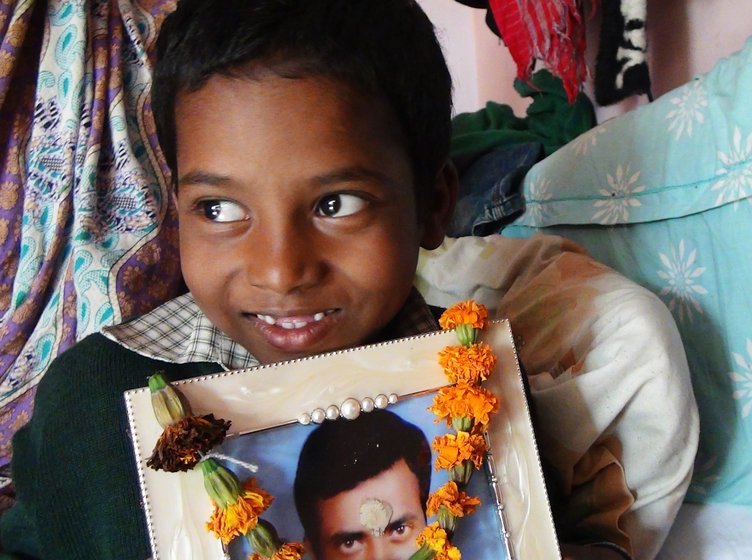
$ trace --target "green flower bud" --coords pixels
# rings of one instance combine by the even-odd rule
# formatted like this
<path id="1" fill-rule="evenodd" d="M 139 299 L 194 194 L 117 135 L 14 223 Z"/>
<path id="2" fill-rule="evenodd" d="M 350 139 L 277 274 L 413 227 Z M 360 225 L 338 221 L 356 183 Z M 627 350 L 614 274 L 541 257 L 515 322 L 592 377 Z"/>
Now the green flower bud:
<path id="1" fill-rule="evenodd" d="M 452 426 L 457 433 L 461 431 L 470 433 L 473 425 L 473 420 L 468 417 L 452 417 Z"/>
<path id="2" fill-rule="evenodd" d="M 462 488 L 468 484 L 473 473 L 474 469 L 474 463 L 469 460 L 465 460 L 459 465 L 454 466 L 449 471 L 449 479 L 456 482 L 459 487 Z"/>
<path id="3" fill-rule="evenodd" d="M 475 343 L 477 338 L 477 330 L 468 324 L 461 324 L 456 327 L 456 332 L 458 339 L 462 345 L 468 347 Z"/>
<path id="4" fill-rule="evenodd" d="M 270 558 L 281 548 L 282 544 L 276 531 L 273 525 L 264 520 L 259 519 L 257 524 L 252 530 L 247 533 L 246 537 L 249 543 L 255 552 L 266 558 Z"/>
<path id="5" fill-rule="evenodd" d="M 219 507 L 224 508 L 231 504 L 235 503 L 242 493 L 239 481 L 233 473 L 218 463 L 213 459 L 209 458 L 201 461 L 200 463 L 203 475 L 204 487 L 209 495 Z"/>
<path id="6" fill-rule="evenodd" d="M 436 554 L 433 550 L 428 547 L 427 544 L 423 544 L 419 550 L 414 553 L 410 556 L 409 560 L 431 560 L 435 558 Z"/>
<path id="7" fill-rule="evenodd" d="M 190 415 L 190 411 L 174 388 L 169 383 L 165 378 L 163 372 L 158 372 L 149 378 L 148 383 L 151 394 L 151 400 L 156 419 L 163 428 L 170 425 Z"/>
<path id="8" fill-rule="evenodd" d="M 437 519 L 440 527 L 445 530 L 450 540 L 456 530 L 457 522 L 457 517 L 451 514 L 445 506 L 441 506 L 437 514 Z"/>

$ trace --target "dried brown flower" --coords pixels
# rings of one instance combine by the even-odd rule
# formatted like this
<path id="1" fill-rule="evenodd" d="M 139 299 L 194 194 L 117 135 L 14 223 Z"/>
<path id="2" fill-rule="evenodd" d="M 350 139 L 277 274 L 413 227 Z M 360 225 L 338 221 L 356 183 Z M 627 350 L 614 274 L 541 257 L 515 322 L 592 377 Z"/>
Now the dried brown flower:
<path id="1" fill-rule="evenodd" d="M 230 426 L 231 422 L 215 418 L 213 414 L 199 416 L 191 416 L 180 420 L 166 427 L 156 444 L 151 456 L 147 461 L 147 466 L 157 470 L 163 470 L 169 472 L 187 471 L 192 469 L 198 462 L 204 454 L 223 441 Z"/>

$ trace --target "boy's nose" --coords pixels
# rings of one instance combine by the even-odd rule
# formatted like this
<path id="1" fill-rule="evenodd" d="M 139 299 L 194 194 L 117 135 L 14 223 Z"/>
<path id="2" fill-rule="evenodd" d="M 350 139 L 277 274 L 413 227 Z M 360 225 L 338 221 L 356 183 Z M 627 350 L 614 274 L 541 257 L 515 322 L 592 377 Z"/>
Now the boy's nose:
<path id="1" fill-rule="evenodd" d="M 320 256 L 315 237 L 311 232 L 305 232 L 299 227 L 286 227 L 258 236 L 252 236 L 248 241 L 250 253 L 246 259 L 246 268 L 250 283 L 257 287 L 281 294 L 285 294 L 306 289 L 320 281 L 324 271 L 324 263 Z"/>

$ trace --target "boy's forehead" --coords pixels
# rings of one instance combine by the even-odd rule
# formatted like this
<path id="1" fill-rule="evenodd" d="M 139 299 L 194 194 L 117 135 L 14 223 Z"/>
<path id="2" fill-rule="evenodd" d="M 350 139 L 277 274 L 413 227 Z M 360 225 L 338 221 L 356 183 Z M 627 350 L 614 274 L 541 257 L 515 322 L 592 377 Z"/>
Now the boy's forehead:
<path id="1" fill-rule="evenodd" d="M 177 150 L 179 177 L 197 170 L 216 172 L 213 166 L 236 167 L 240 155 L 266 167 L 280 160 L 280 156 L 288 155 L 282 163 L 291 171 L 312 166 L 311 173 L 325 173 L 342 166 L 349 168 L 359 162 L 364 169 L 374 166 L 373 173 L 389 173 L 396 160 L 412 169 L 397 119 L 383 100 L 366 96 L 343 84 L 324 78 L 312 77 L 291 79 L 269 74 L 259 79 L 216 75 L 212 77 L 199 90 L 182 92 L 177 98 L 176 109 Z M 314 169 L 320 163 L 322 168 Z"/>
<path id="2" fill-rule="evenodd" d="M 216 111 L 223 108 L 237 111 L 244 108 L 248 111 L 260 110 L 264 112 L 273 111 L 281 123 L 290 120 L 312 106 L 318 109 L 317 113 L 326 113 L 333 128 L 340 132 L 347 128 L 358 128 L 378 121 L 383 131 L 389 131 L 398 141 L 404 141 L 402 128 L 394 110 L 383 97 L 373 94 L 368 94 L 357 88 L 341 81 L 324 76 L 282 77 L 270 71 L 260 72 L 254 71 L 248 76 L 241 76 L 217 74 L 212 76 L 198 89 L 177 92 L 175 108 L 178 132 L 187 115 L 199 111 L 207 105 L 215 113 L 209 117 L 217 116 Z M 305 126 L 305 120 L 297 124 Z"/>

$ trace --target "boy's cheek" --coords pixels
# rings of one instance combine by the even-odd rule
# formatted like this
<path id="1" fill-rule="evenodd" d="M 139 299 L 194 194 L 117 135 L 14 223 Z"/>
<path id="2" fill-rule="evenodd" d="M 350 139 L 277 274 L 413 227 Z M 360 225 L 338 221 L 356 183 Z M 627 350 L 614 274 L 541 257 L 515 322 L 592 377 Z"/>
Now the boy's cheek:
<path id="1" fill-rule="evenodd" d="M 299 266 L 302 275 L 307 267 L 316 271 L 310 277 L 314 279 L 305 285 L 305 297 L 326 306 L 345 306 L 359 308 L 364 320 L 383 321 L 382 313 L 397 313 L 412 285 L 417 264 L 419 244 L 417 227 L 405 227 L 405 215 L 399 215 L 363 232 L 343 235 L 317 235 L 315 231 L 299 237 L 298 246 L 289 250 L 304 260 Z M 197 227 L 191 227 L 190 220 L 183 220 L 180 229 L 181 263 L 185 280 L 189 288 L 204 306 L 228 300 L 232 295 L 247 305 L 250 300 L 263 308 L 263 297 L 279 301 L 279 297 L 288 295 L 263 284 L 264 272 L 279 266 L 266 243 L 246 236 L 241 242 L 218 235 L 207 236 Z M 259 273 L 258 266 L 263 266 L 265 270 Z M 300 294 L 292 294 L 294 300 Z"/>

